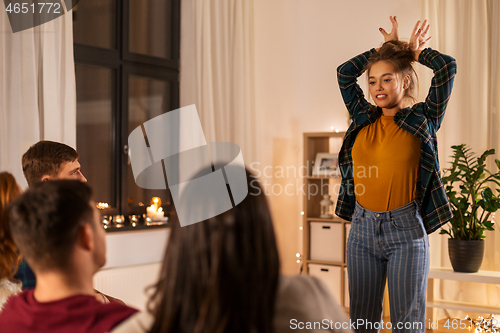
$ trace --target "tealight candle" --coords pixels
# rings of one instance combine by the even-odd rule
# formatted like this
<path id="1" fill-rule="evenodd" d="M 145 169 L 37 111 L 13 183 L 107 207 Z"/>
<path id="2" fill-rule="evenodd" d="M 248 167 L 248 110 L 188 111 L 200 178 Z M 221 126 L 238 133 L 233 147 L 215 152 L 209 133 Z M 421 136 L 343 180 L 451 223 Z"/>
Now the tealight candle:
<path id="1" fill-rule="evenodd" d="M 156 211 L 155 205 L 153 203 L 152 205 L 146 208 L 147 212 L 147 216 L 152 219 L 156 218 L 155 217 Z"/>
<path id="2" fill-rule="evenodd" d="M 157 210 L 159 211 L 155 213 L 155 217 L 154 218 L 158 220 L 160 220 L 164 218 L 164 213 L 162 208 L 161 207 Z"/>

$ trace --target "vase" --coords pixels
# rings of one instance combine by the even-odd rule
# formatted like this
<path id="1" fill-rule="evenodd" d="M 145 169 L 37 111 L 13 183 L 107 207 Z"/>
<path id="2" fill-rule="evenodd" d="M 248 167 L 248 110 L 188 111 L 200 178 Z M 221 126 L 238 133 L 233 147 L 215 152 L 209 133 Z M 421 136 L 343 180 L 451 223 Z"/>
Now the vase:
<path id="1" fill-rule="evenodd" d="M 464 240 L 454 239 L 448 238 L 448 247 L 450 260 L 454 271 L 459 272 L 473 273 L 478 271 L 482 263 L 483 258 L 484 254 L 484 240 Z"/>

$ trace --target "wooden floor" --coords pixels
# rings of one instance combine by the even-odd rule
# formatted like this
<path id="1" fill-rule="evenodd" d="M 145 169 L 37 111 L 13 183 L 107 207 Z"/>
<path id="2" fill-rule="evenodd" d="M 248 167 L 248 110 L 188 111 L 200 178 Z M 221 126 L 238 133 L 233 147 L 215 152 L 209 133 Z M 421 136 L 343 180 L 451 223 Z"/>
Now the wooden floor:
<path id="1" fill-rule="evenodd" d="M 465 333 L 470 333 L 474 331 L 467 329 L 453 329 L 452 326 L 452 320 L 454 319 L 442 319 L 437 322 L 437 329 L 429 329 L 426 326 L 426 332 L 439 333 L 448 333 L 452 332 Z M 381 332 L 379 333 L 388 333 L 393 331 L 390 329 L 383 329 L 379 331 Z M 383 318 L 384 322 L 388 321 L 390 319 L 388 318 Z M 448 320 L 448 326 L 451 326 L 449 327 L 444 327 L 447 323 Z M 434 323 L 433 327 L 436 327 L 436 323 Z M 428 327 L 429 323 L 426 323 Z"/>

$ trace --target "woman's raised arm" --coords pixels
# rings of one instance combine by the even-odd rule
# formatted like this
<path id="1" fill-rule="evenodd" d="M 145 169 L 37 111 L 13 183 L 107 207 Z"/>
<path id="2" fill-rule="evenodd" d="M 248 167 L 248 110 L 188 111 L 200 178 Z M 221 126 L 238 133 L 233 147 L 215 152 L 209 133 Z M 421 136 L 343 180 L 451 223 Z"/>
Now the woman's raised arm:
<path id="1" fill-rule="evenodd" d="M 456 62 L 454 58 L 450 56 L 442 54 L 435 50 L 426 47 L 427 44 L 431 37 L 426 37 L 430 27 L 425 20 L 419 28 L 420 22 L 419 20 L 415 26 L 410 41 L 410 47 L 413 51 L 415 60 L 427 67 L 433 70 L 434 74 L 429 91 L 425 101 L 424 112 L 428 119 L 435 124 L 437 130 L 440 127 L 451 93 L 456 72 Z"/>

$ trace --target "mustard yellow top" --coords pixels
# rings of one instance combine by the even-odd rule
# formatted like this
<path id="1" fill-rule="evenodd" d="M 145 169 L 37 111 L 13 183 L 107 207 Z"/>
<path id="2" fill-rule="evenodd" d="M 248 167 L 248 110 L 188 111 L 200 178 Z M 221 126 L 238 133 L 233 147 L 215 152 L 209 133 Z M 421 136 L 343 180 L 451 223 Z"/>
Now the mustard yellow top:
<path id="1" fill-rule="evenodd" d="M 420 151 L 420 140 L 394 123 L 394 116 L 382 116 L 373 123 L 361 129 L 357 135 L 352 149 L 353 169 L 356 199 L 360 205 L 369 210 L 380 212 L 396 209 L 409 203 L 416 198 L 416 186 L 419 175 Z"/>

